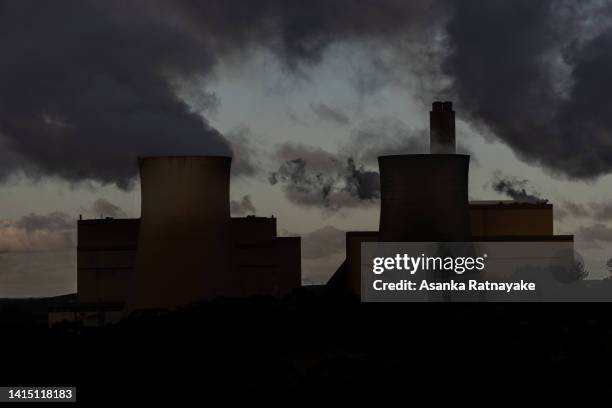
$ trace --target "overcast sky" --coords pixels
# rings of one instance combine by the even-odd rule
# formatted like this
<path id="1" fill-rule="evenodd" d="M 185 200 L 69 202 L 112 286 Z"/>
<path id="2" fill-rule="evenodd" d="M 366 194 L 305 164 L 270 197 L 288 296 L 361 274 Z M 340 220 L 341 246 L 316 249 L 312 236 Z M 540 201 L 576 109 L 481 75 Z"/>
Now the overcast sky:
<path id="1" fill-rule="evenodd" d="M 433 100 L 453 100 L 457 114 L 457 139 L 460 151 L 471 154 L 470 199 L 546 198 L 555 205 L 555 234 L 576 234 L 576 244 L 594 278 L 607 277 L 606 262 L 612 255 L 612 101 L 608 95 L 612 79 L 612 8 L 608 2 L 530 1 L 488 1 L 484 2 L 418 1 L 408 4 L 392 1 L 317 1 L 205 2 L 132 2 L 128 7 L 118 2 L 59 1 L 52 4 L 0 1 L 0 88 L 0 296 L 43 296 L 76 291 L 75 227 L 78 216 L 138 217 L 140 203 L 135 156 L 150 154 L 233 154 L 232 207 L 234 214 L 276 215 L 280 234 L 303 236 L 303 280 L 308 283 L 324 283 L 343 259 L 345 230 L 372 230 L 378 228 L 378 202 L 375 189 L 368 181 L 377 169 L 376 154 L 426 152 L 430 105 Z M 513 188 L 499 188 L 501 179 Z"/>

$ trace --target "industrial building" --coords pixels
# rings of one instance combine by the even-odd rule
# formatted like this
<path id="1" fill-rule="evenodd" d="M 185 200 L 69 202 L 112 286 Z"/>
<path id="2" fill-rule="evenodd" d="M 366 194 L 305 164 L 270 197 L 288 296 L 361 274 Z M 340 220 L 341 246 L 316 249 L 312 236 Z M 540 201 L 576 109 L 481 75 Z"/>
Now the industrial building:
<path id="1" fill-rule="evenodd" d="M 151 157 L 140 160 L 142 206 L 141 219 L 112 219 L 78 220 L 78 302 L 53 308 L 49 317 L 50 323 L 70 318 L 100 325 L 140 309 L 172 309 L 198 301 L 224 297 L 246 297 L 256 295 L 282 296 L 301 286 L 301 242 L 299 237 L 277 237 L 276 218 L 254 217 L 230 218 L 229 195 L 231 157 L 188 156 L 184 157 Z M 348 288 L 359 296 L 361 288 L 361 242 L 544 242 L 555 241 L 573 253 L 573 235 L 553 235 L 553 206 L 548 203 L 522 203 L 511 201 L 468 201 L 469 155 L 456 154 L 455 117 L 451 102 L 434 102 L 430 116 L 430 154 L 379 156 L 381 196 L 379 231 L 350 231 L 346 233 L 346 259 L 328 282 L 328 287 Z"/>
<path id="2" fill-rule="evenodd" d="M 124 303 L 128 296 L 134 269 L 140 219 L 116 219 L 108 218 L 104 219 L 78 220 L 77 225 L 77 282 L 78 300 L 83 303 L 114 302 Z"/>
<path id="3" fill-rule="evenodd" d="M 77 276 L 78 282 L 78 301 L 84 303 L 106 303 L 123 304 L 128 300 L 133 283 L 136 260 L 140 219 L 107 219 L 78 220 Z M 276 218 L 248 216 L 246 217 L 232 217 L 230 223 L 233 240 L 232 256 L 240 278 L 236 288 L 232 288 L 235 294 L 245 296 L 261 294 L 282 295 L 301 285 L 300 262 L 300 237 L 278 237 Z"/>
<path id="4" fill-rule="evenodd" d="M 283 295 L 301 285 L 301 257 L 300 238 L 278 238 L 276 231 L 276 219 L 253 217 L 230 219 L 229 196 L 231 157 L 201 157 L 151 157 L 140 160 L 142 207 L 133 276 L 126 305 L 126 311 L 151 308 L 172 308 L 203 300 L 209 300 L 219 297 L 244 297 L 258 294 Z"/>
<path id="5" fill-rule="evenodd" d="M 434 102 L 430 114 L 430 154 L 380 156 L 379 161 L 381 188 L 381 203 L 379 231 L 346 231 L 346 259 L 327 283 L 331 287 L 347 288 L 360 295 L 361 285 L 361 242 L 457 242 L 468 241 L 483 242 L 492 241 L 515 242 L 555 242 L 573 253 L 573 235 L 553 235 L 553 205 L 548 203 L 521 203 L 513 201 L 468 201 L 469 156 L 456 154 L 455 115 L 451 102 Z"/>
<path id="6" fill-rule="evenodd" d="M 299 237 L 278 237 L 276 218 L 250 216 L 231 218 L 229 208 L 229 180 L 231 157 L 153 157 L 140 160 L 142 191 L 142 214 L 140 219 L 101 219 L 79 220 L 77 226 L 78 239 L 77 258 L 78 302 L 53 307 L 49 315 L 50 324 L 63 320 L 76 320 L 95 325 L 112 321 L 139 309 L 171 309 L 199 301 L 225 297 L 245 297 L 257 295 L 282 296 L 301 286 L 301 241 Z"/>

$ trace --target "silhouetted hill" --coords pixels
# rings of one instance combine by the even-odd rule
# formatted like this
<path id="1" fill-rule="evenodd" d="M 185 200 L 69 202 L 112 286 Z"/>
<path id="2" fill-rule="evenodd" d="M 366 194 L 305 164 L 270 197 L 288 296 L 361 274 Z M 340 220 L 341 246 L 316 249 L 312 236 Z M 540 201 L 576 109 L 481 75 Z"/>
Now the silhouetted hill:
<path id="1" fill-rule="evenodd" d="M 307 394 L 328 391 L 357 394 L 368 391 L 401 389 L 415 377 L 440 383 L 471 379 L 478 382 L 499 381 L 517 372 L 522 383 L 553 375 L 575 381 L 585 373 L 612 364 L 612 323 L 610 306 L 603 304 L 364 304 L 350 296 L 303 289 L 282 300 L 266 297 L 237 300 L 224 299 L 195 304 L 172 313 L 143 313 L 112 326 L 76 330 L 68 325 L 49 330 L 32 326 L 2 333 L 13 360 L 3 365 L 2 384 L 77 384 L 79 398 L 114 401 L 120 395 L 137 399 L 177 398 L 198 397 L 201 393 L 226 392 L 228 396 L 275 395 L 283 391 Z"/>
<path id="2" fill-rule="evenodd" d="M 0 298 L 0 325 L 5 326 L 12 326 L 16 327 L 25 326 L 46 326 L 48 321 L 47 311 L 50 306 L 76 300 L 77 294 L 68 294 L 59 296 L 40 298 Z"/>

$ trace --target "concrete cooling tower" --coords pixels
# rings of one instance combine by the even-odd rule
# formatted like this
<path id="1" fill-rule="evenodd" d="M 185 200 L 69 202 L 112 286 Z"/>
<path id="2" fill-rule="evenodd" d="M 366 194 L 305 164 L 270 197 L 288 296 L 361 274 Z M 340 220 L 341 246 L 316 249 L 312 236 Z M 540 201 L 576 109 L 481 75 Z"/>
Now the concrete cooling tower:
<path id="1" fill-rule="evenodd" d="M 390 242 L 406 241 L 419 242 L 467 241 L 471 240 L 470 219 L 468 201 L 468 187 L 469 155 L 433 154 L 431 155 L 398 155 L 382 156 L 378 158 L 380 171 L 381 191 L 380 233 L 379 240 Z"/>
<path id="2" fill-rule="evenodd" d="M 217 296 L 227 290 L 232 280 L 229 194 L 231 157 L 193 156 L 189 157 L 153 157 L 140 160 L 142 203 L 140 230 L 131 298 L 127 306 L 128 311 L 147 308 L 170 308 Z"/>

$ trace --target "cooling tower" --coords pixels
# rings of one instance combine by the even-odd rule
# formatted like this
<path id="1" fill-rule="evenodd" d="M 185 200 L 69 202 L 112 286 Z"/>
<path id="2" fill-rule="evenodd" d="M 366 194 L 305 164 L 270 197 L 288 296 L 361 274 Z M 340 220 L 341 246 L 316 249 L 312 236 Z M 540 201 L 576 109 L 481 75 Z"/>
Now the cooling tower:
<path id="1" fill-rule="evenodd" d="M 468 201 L 468 185 L 469 155 L 433 154 L 431 155 L 398 155 L 382 156 L 378 158 L 379 163 L 381 187 L 381 204 L 379 236 L 380 241 L 432 242 L 469 241 L 471 237 Z"/>
<path id="2" fill-rule="evenodd" d="M 147 308 L 171 308 L 204 299 L 209 299 L 227 292 L 232 276 L 232 268 L 230 262 L 231 237 L 229 199 L 230 157 L 193 156 L 189 157 L 153 157 L 140 160 L 142 203 L 140 231 L 136 259 L 136 265 L 131 298 L 127 306 L 128 311 Z"/>

